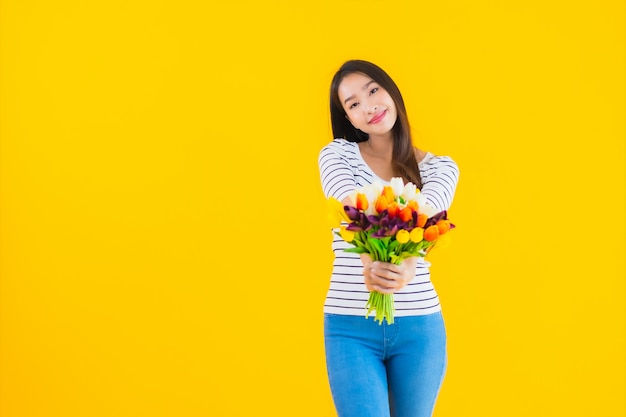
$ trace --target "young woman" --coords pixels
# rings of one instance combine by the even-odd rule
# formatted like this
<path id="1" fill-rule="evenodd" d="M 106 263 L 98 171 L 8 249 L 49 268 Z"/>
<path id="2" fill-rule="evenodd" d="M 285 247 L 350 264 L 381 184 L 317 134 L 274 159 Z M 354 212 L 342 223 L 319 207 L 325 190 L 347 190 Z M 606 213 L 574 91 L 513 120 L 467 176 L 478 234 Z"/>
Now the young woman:
<path id="1" fill-rule="evenodd" d="M 430 417 L 444 376 L 447 362 L 445 329 L 438 297 L 431 282 L 428 263 L 421 258 L 411 257 L 399 265 L 373 261 L 367 256 L 343 252 L 350 245 L 335 236 L 331 246 L 335 254 L 331 280 L 324 307 L 324 330 L 327 370 L 334 403 L 339 417 Z M 354 190 L 378 180 L 385 184 L 394 176 L 417 185 L 431 206 L 438 211 L 450 209 L 459 174 L 456 163 L 449 157 L 437 156 L 413 146 L 409 124 L 402 96 L 394 81 L 379 67 L 367 61 L 352 60 L 343 64 L 332 79 L 330 95 L 330 112 L 334 140 L 323 148 L 318 156 L 322 188 L 326 196 L 351 204 L 349 196 Z M 365 307 L 370 291 L 394 294 L 395 312 L 393 324 L 375 322 L 372 318 L 365 319 Z"/>

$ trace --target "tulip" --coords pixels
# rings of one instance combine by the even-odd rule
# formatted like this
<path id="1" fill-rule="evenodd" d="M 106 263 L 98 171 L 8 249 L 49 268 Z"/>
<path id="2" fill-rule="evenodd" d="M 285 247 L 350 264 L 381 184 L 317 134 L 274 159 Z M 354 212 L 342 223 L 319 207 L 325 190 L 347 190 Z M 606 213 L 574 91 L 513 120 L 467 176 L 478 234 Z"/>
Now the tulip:
<path id="1" fill-rule="evenodd" d="M 359 192 L 356 196 L 356 206 L 357 210 L 363 210 L 363 211 L 367 210 L 367 209 L 369 205 L 366 195 Z"/>
<path id="2" fill-rule="evenodd" d="M 328 214 L 328 218 L 330 222 L 332 228 L 338 228 L 342 221 L 349 222 L 350 220 L 346 214 L 343 207 L 342 203 L 336 199 L 332 197 L 327 199 Z"/>
<path id="3" fill-rule="evenodd" d="M 399 214 L 399 217 L 402 221 L 407 222 L 412 219 L 412 214 L 413 212 L 410 207 L 406 207 L 402 209 Z"/>
<path id="4" fill-rule="evenodd" d="M 410 233 L 410 240 L 415 243 L 420 243 L 423 239 L 424 233 L 424 229 L 420 227 L 415 227 L 417 228 L 412 229 Z"/>
<path id="5" fill-rule="evenodd" d="M 439 234 L 442 235 L 446 233 L 450 230 L 451 226 L 449 221 L 447 220 L 439 220 L 436 224 L 436 225 L 438 228 Z"/>
<path id="6" fill-rule="evenodd" d="M 426 224 L 422 227 L 427 228 L 432 225 L 436 225 L 438 221 L 443 220 L 447 220 L 447 211 L 444 210 L 437 213 L 429 217 L 426 223 Z"/>
<path id="7" fill-rule="evenodd" d="M 354 221 L 358 219 L 360 215 L 360 213 L 357 209 L 356 207 L 346 205 L 344 208 L 346 215 L 349 219 L 349 220 Z"/>
<path id="8" fill-rule="evenodd" d="M 403 197 L 405 201 L 411 201 L 415 200 L 417 192 L 418 194 L 419 192 L 415 184 L 414 184 L 410 182 L 404 186 L 402 193 L 402 197 Z"/>
<path id="9" fill-rule="evenodd" d="M 390 186 L 384 186 L 382 193 L 382 195 L 384 195 L 388 202 L 396 201 L 395 200 L 395 195 L 392 187 Z"/>
<path id="10" fill-rule="evenodd" d="M 380 195 L 376 200 L 375 205 L 375 209 L 377 213 L 381 213 L 388 208 L 389 203 L 387 199 L 384 195 Z"/>
<path id="11" fill-rule="evenodd" d="M 439 236 L 439 230 L 437 226 L 433 225 L 424 230 L 424 236 L 423 236 L 426 241 L 432 242 L 436 240 Z"/>
<path id="12" fill-rule="evenodd" d="M 392 218 L 396 218 L 399 214 L 400 212 L 400 208 L 398 204 L 394 201 L 389 204 L 387 209 L 388 211 L 389 216 Z"/>
<path id="13" fill-rule="evenodd" d="M 339 232 L 341 236 L 346 242 L 350 242 L 354 239 L 355 235 L 355 232 L 347 229 L 345 226 L 341 226 L 340 228 L 340 232 Z"/>
<path id="14" fill-rule="evenodd" d="M 369 222 L 374 225 L 379 225 L 383 217 L 382 216 L 372 215 L 367 215 L 366 217 Z"/>
<path id="15" fill-rule="evenodd" d="M 390 186 L 392 189 L 395 196 L 399 196 L 403 194 L 405 187 L 403 179 L 400 177 L 393 177 L 390 182 Z"/>
<path id="16" fill-rule="evenodd" d="M 420 208 L 420 212 L 426 214 L 429 218 L 437 214 L 438 213 L 437 209 L 436 209 L 426 202 L 422 203 L 418 200 L 418 203 Z"/>
<path id="17" fill-rule="evenodd" d="M 428 223 L 428 217 L 426 214 L 422 213 L 421 213 L 417 215 L 417 226 L 420 227 L 427 228 L 426 223 Z"/>
<path id="18" fill-rule="evenodd" d="M 421 228 L 424 227 L 428 219 L 428 216 L 425 214 L 419 214 L 417 218 L 417 226 Z"/>
<path id="19" fill-rule="evenodd" d="M 427 203 L 426 196 L 418 190 L 417 189 L 416 194 L 414 200 L 417 201 L 417 202 L 420 207 L 426 205 Z"/>
<path id="20" fill-rule="evenodd" d="M 366 196 L 370 207 L 372 212 L 374 209 L 374 204 L 379 195 L 382 193 L 383 187 L 379 180 L 377 180 L 370 184 L 362 188 L 361 193 Z M 373 212 L 367 214 L 374 214 Z"/>
<path id="21" fill-rule="evenodd" d="M 401 244 L 407 243 L 410 239 L 410 234 L 407 230 L 403 229 L 400 229 L 396 234 L 396 240 Z"/>

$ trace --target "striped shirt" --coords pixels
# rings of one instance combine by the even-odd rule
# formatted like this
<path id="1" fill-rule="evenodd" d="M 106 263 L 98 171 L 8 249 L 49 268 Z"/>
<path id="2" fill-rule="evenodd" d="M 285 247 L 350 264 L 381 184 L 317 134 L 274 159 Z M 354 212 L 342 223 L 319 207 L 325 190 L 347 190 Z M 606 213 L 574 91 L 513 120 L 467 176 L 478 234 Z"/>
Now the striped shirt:
<path id="1" fill-rule="evenodd" d="M 384 184 L 389 183 L 377 177 L 362 158 L 358 144 L 344 139 L 335 139 L 319 152 L 319 166 L 322 188 L 326 197 L 333 197 L 340 201 L 353 193 L 356 188 L 365 186 L 377 180 Z M 370 294 L 364 283 L 362 263 L 358 254 L 343 251 L 352 246 L 333 233 L 332 245 L 334 260 L 330 283 L 324 306 L 324 313 L 347 315 L 363 315 L 366 311 L 365 306 Z M 438 156 L 428 153 L 418 164 L 423 185 L 421 191 L 428 203 L 438 211 L 448 210 L 452 202 L 459 175 L 457 164 L 448 156 Z M 430 279 L 429 262 L 419 257 L 415 273 L 415 278 L 406 286 L 394 294 L 395 317 L 423 315 L 434 313 L 441 310 L 438 296 Z"/>

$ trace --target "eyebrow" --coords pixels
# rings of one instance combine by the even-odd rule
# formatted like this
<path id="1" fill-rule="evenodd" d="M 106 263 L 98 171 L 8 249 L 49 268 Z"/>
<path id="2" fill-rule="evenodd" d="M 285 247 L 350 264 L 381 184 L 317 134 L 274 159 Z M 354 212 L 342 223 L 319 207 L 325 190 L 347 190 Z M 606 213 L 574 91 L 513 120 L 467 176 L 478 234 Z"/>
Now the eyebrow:
<path id="1" fill-rule="evenodd" d="M 362 90 L 366 90 L 370 85 L 371 84 L 376 82 L 373 80 L 371 80 L 367 83 L 366 83 L 362 89 Z M 355 98 L 355 95 L 352 95 L 350 96 L 344 100 L 344 104 L 345 104 L 349 101 Z"/>

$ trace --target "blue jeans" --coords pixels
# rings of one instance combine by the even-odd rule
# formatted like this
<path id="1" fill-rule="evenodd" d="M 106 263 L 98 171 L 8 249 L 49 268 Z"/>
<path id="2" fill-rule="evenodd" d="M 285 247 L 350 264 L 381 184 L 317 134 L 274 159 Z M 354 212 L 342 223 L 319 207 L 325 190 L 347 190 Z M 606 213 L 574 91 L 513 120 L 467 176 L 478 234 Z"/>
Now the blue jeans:
<path id="1" fill-rule="evenodd" d="M 338 417 L 431 417 L 447 366 L 446 336 L 442 313 L 438 312 L 430 315 L 393 318 L 395 323 L 390 325 L 385 322 L 381 325 L 371 317 L 328 314 L 324 314 L 324 329 L 326 360 L 329 382 Z"/>

